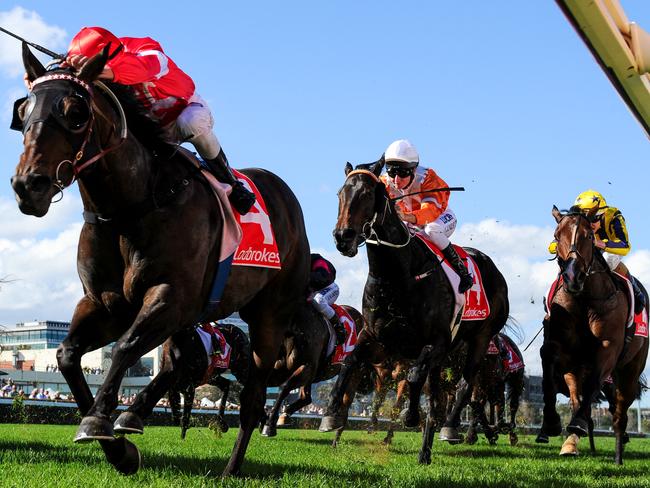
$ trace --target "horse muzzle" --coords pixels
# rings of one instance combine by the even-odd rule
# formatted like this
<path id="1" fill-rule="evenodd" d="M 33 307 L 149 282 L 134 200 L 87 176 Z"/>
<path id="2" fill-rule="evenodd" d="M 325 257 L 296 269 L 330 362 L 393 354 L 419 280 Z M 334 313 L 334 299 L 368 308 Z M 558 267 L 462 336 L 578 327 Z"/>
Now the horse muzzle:
<path id="1" fill-rule="evenodd" d="M 22 213 L 39 217 L 44 216 L 48 211 L 55 188 L 51 178 L 47 176 L 35 173 L 30 173 L 26 175 L 14 175 L 11 179 L 11 184 L 16 196 L 19 208 Z"/>
<path id="2" fill-rule="evenodd" d="M 578 294 L 583 291 L 585 282 L 587 276 L 585 272 L 579 269 L 575 260 L 571 260 L 566 267 L 562 274 L 565 289 L 572 294 Z"/>
<path id="3" fill-rule="evenodd" d="M 333 233 L 337 250 L 347 257 L 353 257 L 357 254 L 358 248 L 358 234 L 353 228 L 346 228 L 342 229 L 336 229 Z"/>

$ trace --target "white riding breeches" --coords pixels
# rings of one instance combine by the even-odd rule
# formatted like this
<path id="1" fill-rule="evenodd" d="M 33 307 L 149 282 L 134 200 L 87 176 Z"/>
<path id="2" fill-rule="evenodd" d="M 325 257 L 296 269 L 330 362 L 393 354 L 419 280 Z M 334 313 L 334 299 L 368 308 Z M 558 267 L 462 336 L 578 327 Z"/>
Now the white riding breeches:
<path id="1" fill-rule="evenodd" d="M 334 318 L 335 313 L 334 309 L 330 306 L 335 302 L 339 295 L 340 290 L 336 283 L 332 283 L 326 287 L 314 293 L 311 298 L 311 301 L 316 310 L 328 319 Z"/>
<path id="2" fill-rule="evenodd" d="M 622 256 L 606 252 L 603 255 L 611 271 L 615 270 L 622 260 Z"/>
<path id="3" fill-rule="evenodd" d="M 455 214 L 451 209 L 446 209 L 436 220 L 425 225 L 423 229 L 432 242 L 441 250 L 445 249 L 450 243 L 449 237 L 453 234 L 457 224 L 457 220 Z"/>
<path id="4" fill-rule="evenodd" d="M 201 157 L 207 160 L 216 158 L 221 149 L 217 136 L 213 133 L 214 119 L 207 103 L 201 96 L 195 93 L 190 99 L 188 104 L 179 115 L 175 121 L 167 125 L 164 129 L 169 140 L 174 143 L 188 141 L 192 143 Z"/>

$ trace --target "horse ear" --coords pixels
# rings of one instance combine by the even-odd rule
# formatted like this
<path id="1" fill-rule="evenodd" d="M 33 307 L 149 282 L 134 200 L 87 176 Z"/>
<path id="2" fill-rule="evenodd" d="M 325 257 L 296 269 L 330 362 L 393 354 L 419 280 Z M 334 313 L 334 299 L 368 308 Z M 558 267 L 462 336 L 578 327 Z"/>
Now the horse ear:
<path id="1" fill-rule="evenodd" d="M 31 82 L 45 74 L 46 70 L 42 64 L 34 55 L 31 51 L 26 43 L 22 41 L 22 56 L 23 62 L 28 79 Z"/>
<path id="2" fill-rule="evenodd" d="M 384 159 L 382 154 L 382 157 L 377 161 L 370 166 L 370 171 L 374 173 L 377 177 L 379 177 L 383 169 L 384 165 Z"/>
<path id="3" fill-rule="evenodd" d="M 552 209 L 552 214 L 555 219 L 558 224 L 562 218 L 562 215 L 558 208 L 554 205 Z"/>
<path id="4" fill-rule="evenodd" d="M 84 81 L 91 82 L 97 79 L 103 70 L 108 59 L 111 43 L 108 43 L 102 50 L 101 52 L 95 55 L 86 62 L 77 74 L 78 78 Z"/>
<path id="5" fill-rule="evenodd" d="M 353 166 L 348 162 L 346 162 L 345 169 L 345 173 L 346 177 L 353 169 Z"/>

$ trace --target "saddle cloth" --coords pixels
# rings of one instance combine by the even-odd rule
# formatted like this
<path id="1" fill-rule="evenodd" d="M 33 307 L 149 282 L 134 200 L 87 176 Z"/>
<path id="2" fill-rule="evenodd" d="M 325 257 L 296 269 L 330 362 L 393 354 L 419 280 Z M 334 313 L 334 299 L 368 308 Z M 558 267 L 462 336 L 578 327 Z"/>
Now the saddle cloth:
<path id="1" fill-rule="evenodd" d="M 634 335 L 646 338 L 648 338 L 648 318 L 647 307 L 642 310 L 639 314 L 634 315 L 634 296 L 632 284 L 627 277 L 615 272 L 613 273 L 620 280 L 625 283 L 625 290 L 627 290 L 627 296 L 629 304 L 629 311 L 628 318 L 626 322 L 626 329 L 634 325 L 635 329 Z M 550 313 L 552 302 L 557 291 L 562 284 L 563 279 L 561 275 L 552 283 L 547 296 L 547 308 Z"/>
<path id="2" fill-rule="evenodd" d="M 348 356 L 352 353 L 356 345 L 358 337 L 358 332 L 356 329 L 356 323 L 345 309 L 339 305 L 333 304 L 332 306 L 334 309 L 340 323 L 343 324 L 346 332 L 346 339 L 344 344 L 336 346 L 332 355 L 331 364 L 338 364 L 343 363 Z M 330 344 L 336 343 L 336 336 L 331 324 L 328 323 L 330 334 Z"/>
<path id="3" fill-rule="evenodd" d="M 485 291 L 480 271 L 474 260 L 462 247 L 454 245 L 454 248 L 460 257 L 465 263 L 474 280 L 473 286 L 463 294 L 458 293 L 458 285 L 460 280 L 457 274 L 447 262 L 442 253 L 428 238 L 425 233 L 419 232 L 415 235 L 422 240 L 438 259 L 449 280 L 456 297 L 456 309 L 454 314 L 454 318 L 462 308 L 461 320 L 466 321 L 485 320 L 490 314 L 490 306 Z"/>
<path id="4" fill-rule="evenodd" d="M 208 367 L 203 380 L 205 384 L 215 369 L 225 370 L 229 368 L 232 350 L 225 337 L 219 329 L 218 325 L 212 322 L 199 325 L 196 330 L 204 346 L 208 359 Z M 215 343 L 218 344 L 220 351 L 215 351 Z"/>
<path id="5" fill-rule="evenodd" d="M 232 170 L 236 177 L 247 189 L 255 194 L 256 200 L 250 211 L 245 216 L 235 212 L 235 216 L 243 232 L 243 236 L 237 248 L 232 265 L 250 266 L 281 269 L 281 260 L 273 230 L 265 202 L 259 190 L 250 178 L 240 172 Z"/>
<path id="6" fill-rule="evenodd" d="M 502 343 L 506 350 L 507 355 L 503 360 L 503 365 L 505 373 L 512 373 L 524 368 L 524 363 L 522 359 L 508 342 L 504 340 Z M 493 339 L 491 339 L 488 346 L 487 354 L 492 355 L 500 354 L 499 349 Z"/>

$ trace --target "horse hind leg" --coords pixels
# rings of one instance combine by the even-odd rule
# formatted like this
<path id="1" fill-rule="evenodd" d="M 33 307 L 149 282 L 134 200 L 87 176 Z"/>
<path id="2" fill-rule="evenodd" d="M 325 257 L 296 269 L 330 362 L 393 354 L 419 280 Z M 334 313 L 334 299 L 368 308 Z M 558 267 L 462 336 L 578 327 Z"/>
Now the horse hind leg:
<path id="1" fill-rule="evenodd" d="M 311 389 L 311 385 L 307 385 L 300 388 L 299 398 L 294 402 L 287 406 L 283 413 L 278 420 L 277 425 L 288 425 L 290 422 L 290 418 L 295 412 L 312 403 Z"/>
<path id="2" fill-rule="evenodd" d="M 395 404 L 391 410 L 389 425 L 385 438 L 382 440 L 382 444 L 386 445 L 390 445 L 394 436 L 394 432 L 396 427 L 396 421 L 398 418 L 406 399 L 406 390 L 408 387 L 408 382 L 404 379 L 397 383 Z M 433 428 L 435 433 L 435 426 L 437 423 L 437 419 L 435 415 L 435 409 L 434 412 L 434 424 Z"/>
<path id="3" fill-rule="evenodd" d="M 218 410 L 217 420 L 219 429 L 222 433 L 226 433 L 229 429 L 228 424 L 225 419 L 225 409 L 230 389 L 231 383 L 232 382 L 219 375 L 216 376 L 209 382 L 221 390 L 221 397 Z"/>

